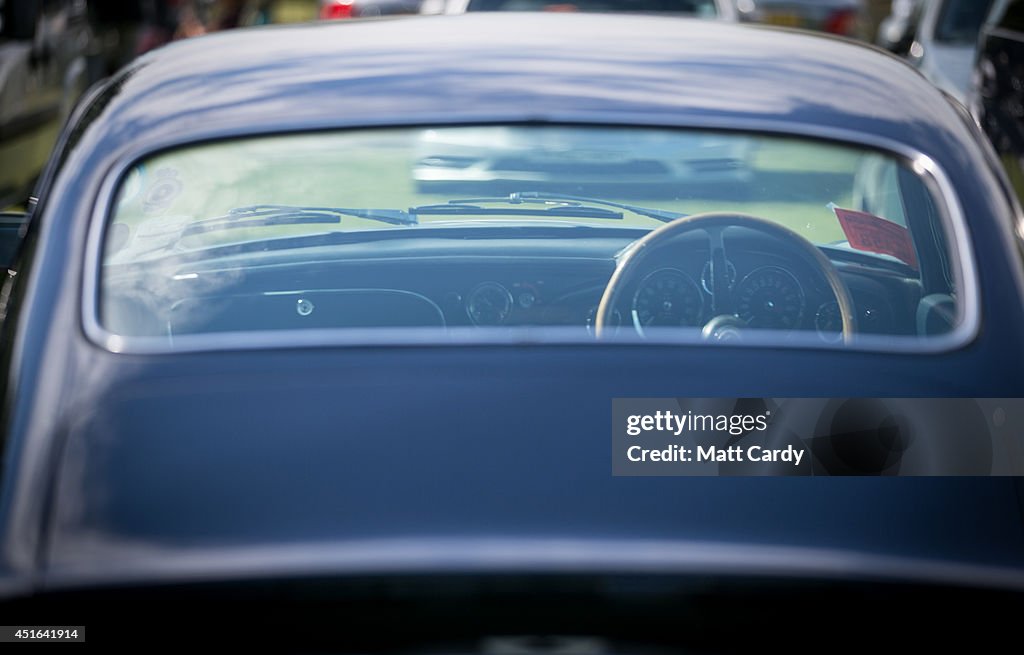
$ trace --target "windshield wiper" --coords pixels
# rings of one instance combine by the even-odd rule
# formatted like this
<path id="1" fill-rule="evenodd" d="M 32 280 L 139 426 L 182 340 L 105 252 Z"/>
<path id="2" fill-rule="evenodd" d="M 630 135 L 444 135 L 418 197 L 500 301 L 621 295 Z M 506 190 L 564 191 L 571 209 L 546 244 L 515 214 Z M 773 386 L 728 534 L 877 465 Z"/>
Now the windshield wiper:
<path id="1" fill-rule="evenodd" d="M 507 196 L 458 199 L 450 200 L 445 204 L 426 205 L 409 208 L 409 214 L 493 214 L 534 215 L 541 213 L 548 215 L 619 219 L 623 218 L 624 214 L 586 205 L 597 205 L 618 208 L 663 222 L 668 222 L 687 215 L 681 213 L 614 202 L 602 199 L 543 192 L 513 192 Z M 519 210 L 484 208 L 478 205 L 485 203 L 524 204 L 542 204 L 550 206 L 541 212 L 534 209 L 523 209 Z"/>
<path id="2" fill-rule="evenodd" d="M 172 248 L 185 238 L 195 235 L 231 229 L 270 226 L 318 224 L 339 224 L 343 216 L 348 216 L 378 221 L 396 225 L 414 225 L 418 223 L 416 217 L 402 210 L 390 209 L 363 209 L 261 204 L 233 208 L 224 215 L 197 221 L 170 229 L 159 229 L 137 240 L 134 245 L 122 244 L 122 248 L 127 246 L 137 253 L 148 253 Z"/>
<path id="3" fill-rule="evenodd" d="M 668 222 L 685 215 L 672 212 L 624 204 L 598 199 L 540 192 L 518 192 L 505 197 L 476 198 L 451 200 L 447 203 L 412 207 L 407 210 L 380 208 L 355 208 L 265 204 L 258 204 L 233 208 L 223 215 L 193 222 L 178 228 L 150 235 L 141 243 L 129 247 L 138 252 L 149 252 L 168 249 L 188 236 L 231 229 L 270 226 L 318 224 L 338 224 L 345 216 L 404 226 L 418 225 L 418 215 L 500 215 L 549 216 L 575 218 L 624 219 L 623 213 L 589 205 L 602 205 L 622 209 L 664 222 Z M 500 203 L 508 205 L 539 204 L 546 208 L 510 208 L 480 207 L 487 203 Z"/>
<path id="4" fill-rule="evenodd" d="M 179 237 L 227 229 L 279 225 L 324 224 L 333 224 L 340 223 L 343 216 L 347 216 L 372 220 L 397 225 L 414 225 L 418 223 L 415 216 L 405 211 L 394 209 L 370 209 L 262 204 L 235 208 L 228 211 L 226 215 L 194 222 L 183 230 Z"/>

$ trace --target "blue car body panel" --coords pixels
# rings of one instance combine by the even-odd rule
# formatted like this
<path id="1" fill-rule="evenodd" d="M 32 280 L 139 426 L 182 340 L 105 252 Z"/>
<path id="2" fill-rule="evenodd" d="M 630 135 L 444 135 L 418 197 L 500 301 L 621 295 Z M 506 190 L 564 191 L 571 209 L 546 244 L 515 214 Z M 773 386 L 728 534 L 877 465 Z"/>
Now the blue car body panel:
<path id="1" fill-rule="evenodd" d="M 557 543 L 637 546 L 637 557 L 614 565 L 627 571 L 667 563 L 639 544 L 716 544 L 749 549 L 721 561 L 692 560 L 695 567 L 727 569 L 760 548 L 778 548 L 793 561 L 810 552 L 847 563 L 811 572 L 820 576 L 870 575 L 879 561 L 912 577 L 916 565 L 950 566 L 959 584 L 984 569 L 1018 589 L 1024 569 L 1024 526 L 1016 480 L 995 478 L 819 479 L 613 478 L 609 456 L 612 397 L 1012 397 L 1024 395 L 1022 274 L 1007 191 L 971 122 L 909 66 L 874 49 L 823 37 L 749 27 L 640 17 L 468 15 L 251 30 L 172 44 L 137 61 L 82 105 L 48 171 L 6 307 L 3 467 L 0 501 L 0 579 L 9 594 L 103 581 L 274 574 L 274 570 L 425 571 L 441 566 L 430 550 L 387 558 L 388 548 L 403 543 L 449 544 L 455 553 L 446 566 L 519 570 L 572 568 L 571 558 L 557 559 Z M 159 148 L 241 135 L 369 126 L 500 123 L 509 121 L 715 127 L 801 134 L 921 153 L 946 172 L 968 220 L 973 253 L 979 264 L 981 328 L 968 344 L 941 353 L 884 353 L 761 347 L 565 344 L 291 348 L 146 356 L 111 353 L 82 332 L 87 238 L 116 173 Z M 507 541 L 523 545 L 522 557 L 468 556 L 457 544 Z M 600 570 L 602 557 L 575 564 Z M 790 569 L 765 559 L 764 571 Z"/>

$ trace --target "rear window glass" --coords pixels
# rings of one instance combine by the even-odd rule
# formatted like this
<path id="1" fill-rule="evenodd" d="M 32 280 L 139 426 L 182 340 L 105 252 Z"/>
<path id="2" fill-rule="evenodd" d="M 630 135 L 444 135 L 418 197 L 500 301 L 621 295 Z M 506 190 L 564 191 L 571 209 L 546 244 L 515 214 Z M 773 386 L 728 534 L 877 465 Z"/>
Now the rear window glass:
<path id="1" fill-rule="evenodd" d="M 168 151 L 139 162 L 123 175 L 106 224 L 95 321 L 105 334 L 171 349 L 191 347 L 211 336 L 227 347 L 255 334 L 282 344 L 292 337 L 365 340 L 433 338 L 519 340 L 526 338 L 727 341 L 773 341 L 842 347 L 856 343 L 907 346 L 952 332 L 962 323 L 969 302 L 960 286 L 962 262 L 949 244 L 942 206 L 929 183 L 899 160 L 873 150 L 795 138 L 721 132 L 601 127 L 494 125 L 285 135 L 209 143 Z"/>

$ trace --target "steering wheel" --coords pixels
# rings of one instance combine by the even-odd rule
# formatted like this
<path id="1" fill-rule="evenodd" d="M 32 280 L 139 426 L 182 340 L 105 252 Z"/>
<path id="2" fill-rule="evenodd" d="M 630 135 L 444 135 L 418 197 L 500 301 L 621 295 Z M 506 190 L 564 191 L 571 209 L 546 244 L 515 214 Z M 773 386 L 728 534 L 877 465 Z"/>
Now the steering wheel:
<path id="1" fill-rule="evenodd" d="M 793 230 L 763 218 L 739 213 L 722 212 L 697 214 L 678 218 L 654 230 L 632 244 L 618 259 L 616 268 L 604 290 L 595 318 L 594 329 L 596 338 L 604 337 L 610 325 L 614 310 L 623 290 L 633 282 L 647 257 L 661 246 L 682 234 L 696 230 L 705 231 L 710 242 L 710 275 L 713 317 L 705 324 L 702 332 L 704 339 L 722 341 L 740 338 L 739 330 L 746 326 L 745 322 L 731 311 L 732 305 L 723 234 L 727 227 L 742 227 L 752 229 L 785 242 L 792 246 L 814 265 L 827 282 L 838 305 L 842 327 L 842 342 L 849 345 L 856 330 L 855 311 L 849 291 L 833 263 L 811 242 Z"/>

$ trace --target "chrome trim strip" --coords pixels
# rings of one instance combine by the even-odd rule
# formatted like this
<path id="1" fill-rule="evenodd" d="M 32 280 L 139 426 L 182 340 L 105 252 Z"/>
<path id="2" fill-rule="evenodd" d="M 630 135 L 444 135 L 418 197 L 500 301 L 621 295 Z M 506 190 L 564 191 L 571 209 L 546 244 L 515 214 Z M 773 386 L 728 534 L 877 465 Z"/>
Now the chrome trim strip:
<path id="1" fill-rule="evenodd" d="M 205 141 L 263 137 L 331 130 L 388 128 L 395 129 L 417 129 L 430 126 L 512 125 L 535 125 L 541 119 L 544 123 L 583 126 L 613 126 L 670 129 L 701 129 L 825 140 L 842 145 L 879 150 L 903 162 L 919 175 L 936 198 L 941 198 L 938 208 L 947 233 L 949 245 L 958 254 L 954 275 L 962 292 L 960 321 L 950 333 L 921 339 L 914 337 L 863 335 L 841 347 L 822 343 L 814 331 L 808 331 L 808 339 L 766 341 L 760 338 L 744 339 L 742 349 L 757 345 L 785 348 L 918 354 L 946 352 L 964 347 L 975 339 L 980 329 L 980 288 L 970 235 L 960 203 L 948 176 L 934 160 L 903 142 L 849 130 L 783 121 L 731 119 L 690 119 L 673 124 L 656 115 L 621 113 L 572 113 L 568 115 L 551 115 L 525 122 L 521 114 L 507 118 L 483 117 L 421 116 L 416 123 L 373 122 L 351 125 L 332 123 L 282 126 L 277 128 L 221 130 L 195 134 L 190 140 L 156 143 L 120 158 L 106 173 L 92 210 L 83 275 L 82 314 L 83 330 L 92 343 L 113 353 L 162 354 L 204 351 L 309 347 L 355 347 L 375 345 L 449 346 L 454 343 L 500 345 L 549 344 L 595 345 L 572 330 L 570 338 L 561 328 L 508 328 L 513 332 L 502 336 L 466 335 L 459 329 L 439 331 L 431 328 L 352 330 L 277 331 L 272 333 L 224 333 L 220 335 L 191 335 L 178 338 L 171 347 L 164 338 L 126 337 L 109 332 L 99 323 L 99 284 L 106 217 L 113 206 L 118 183 L 134 163 L 164 150 L 195 145 Z M 677 345 L 691 340 L 651 330 L 643 340 L 618 335 L 614 343 L 654 345 Z"/>
<path id="2" fill-rule="evenodd" d="M 176 584 L 217 580 L 249 580 L 299 576 L 431 574 L 483 574 L 519 573 L 569 575 L 636 574 L 760 577 L 917 583 L 1024 591 L 1024 570 L 1014 567 L 823 548 L 662 539 L 495 538 L 405 538 L 357 539 L 333 543 L 229 548 L 165 548 L 158 544 L 109 542 L 88 544 L 83 552 L 102 554 L 107 567 L 97 566 L 98 560 L 86 558 L 80 562 L 54 563 L 40 583 L 45 591 L 121 584 L 172 581 Z"/>

